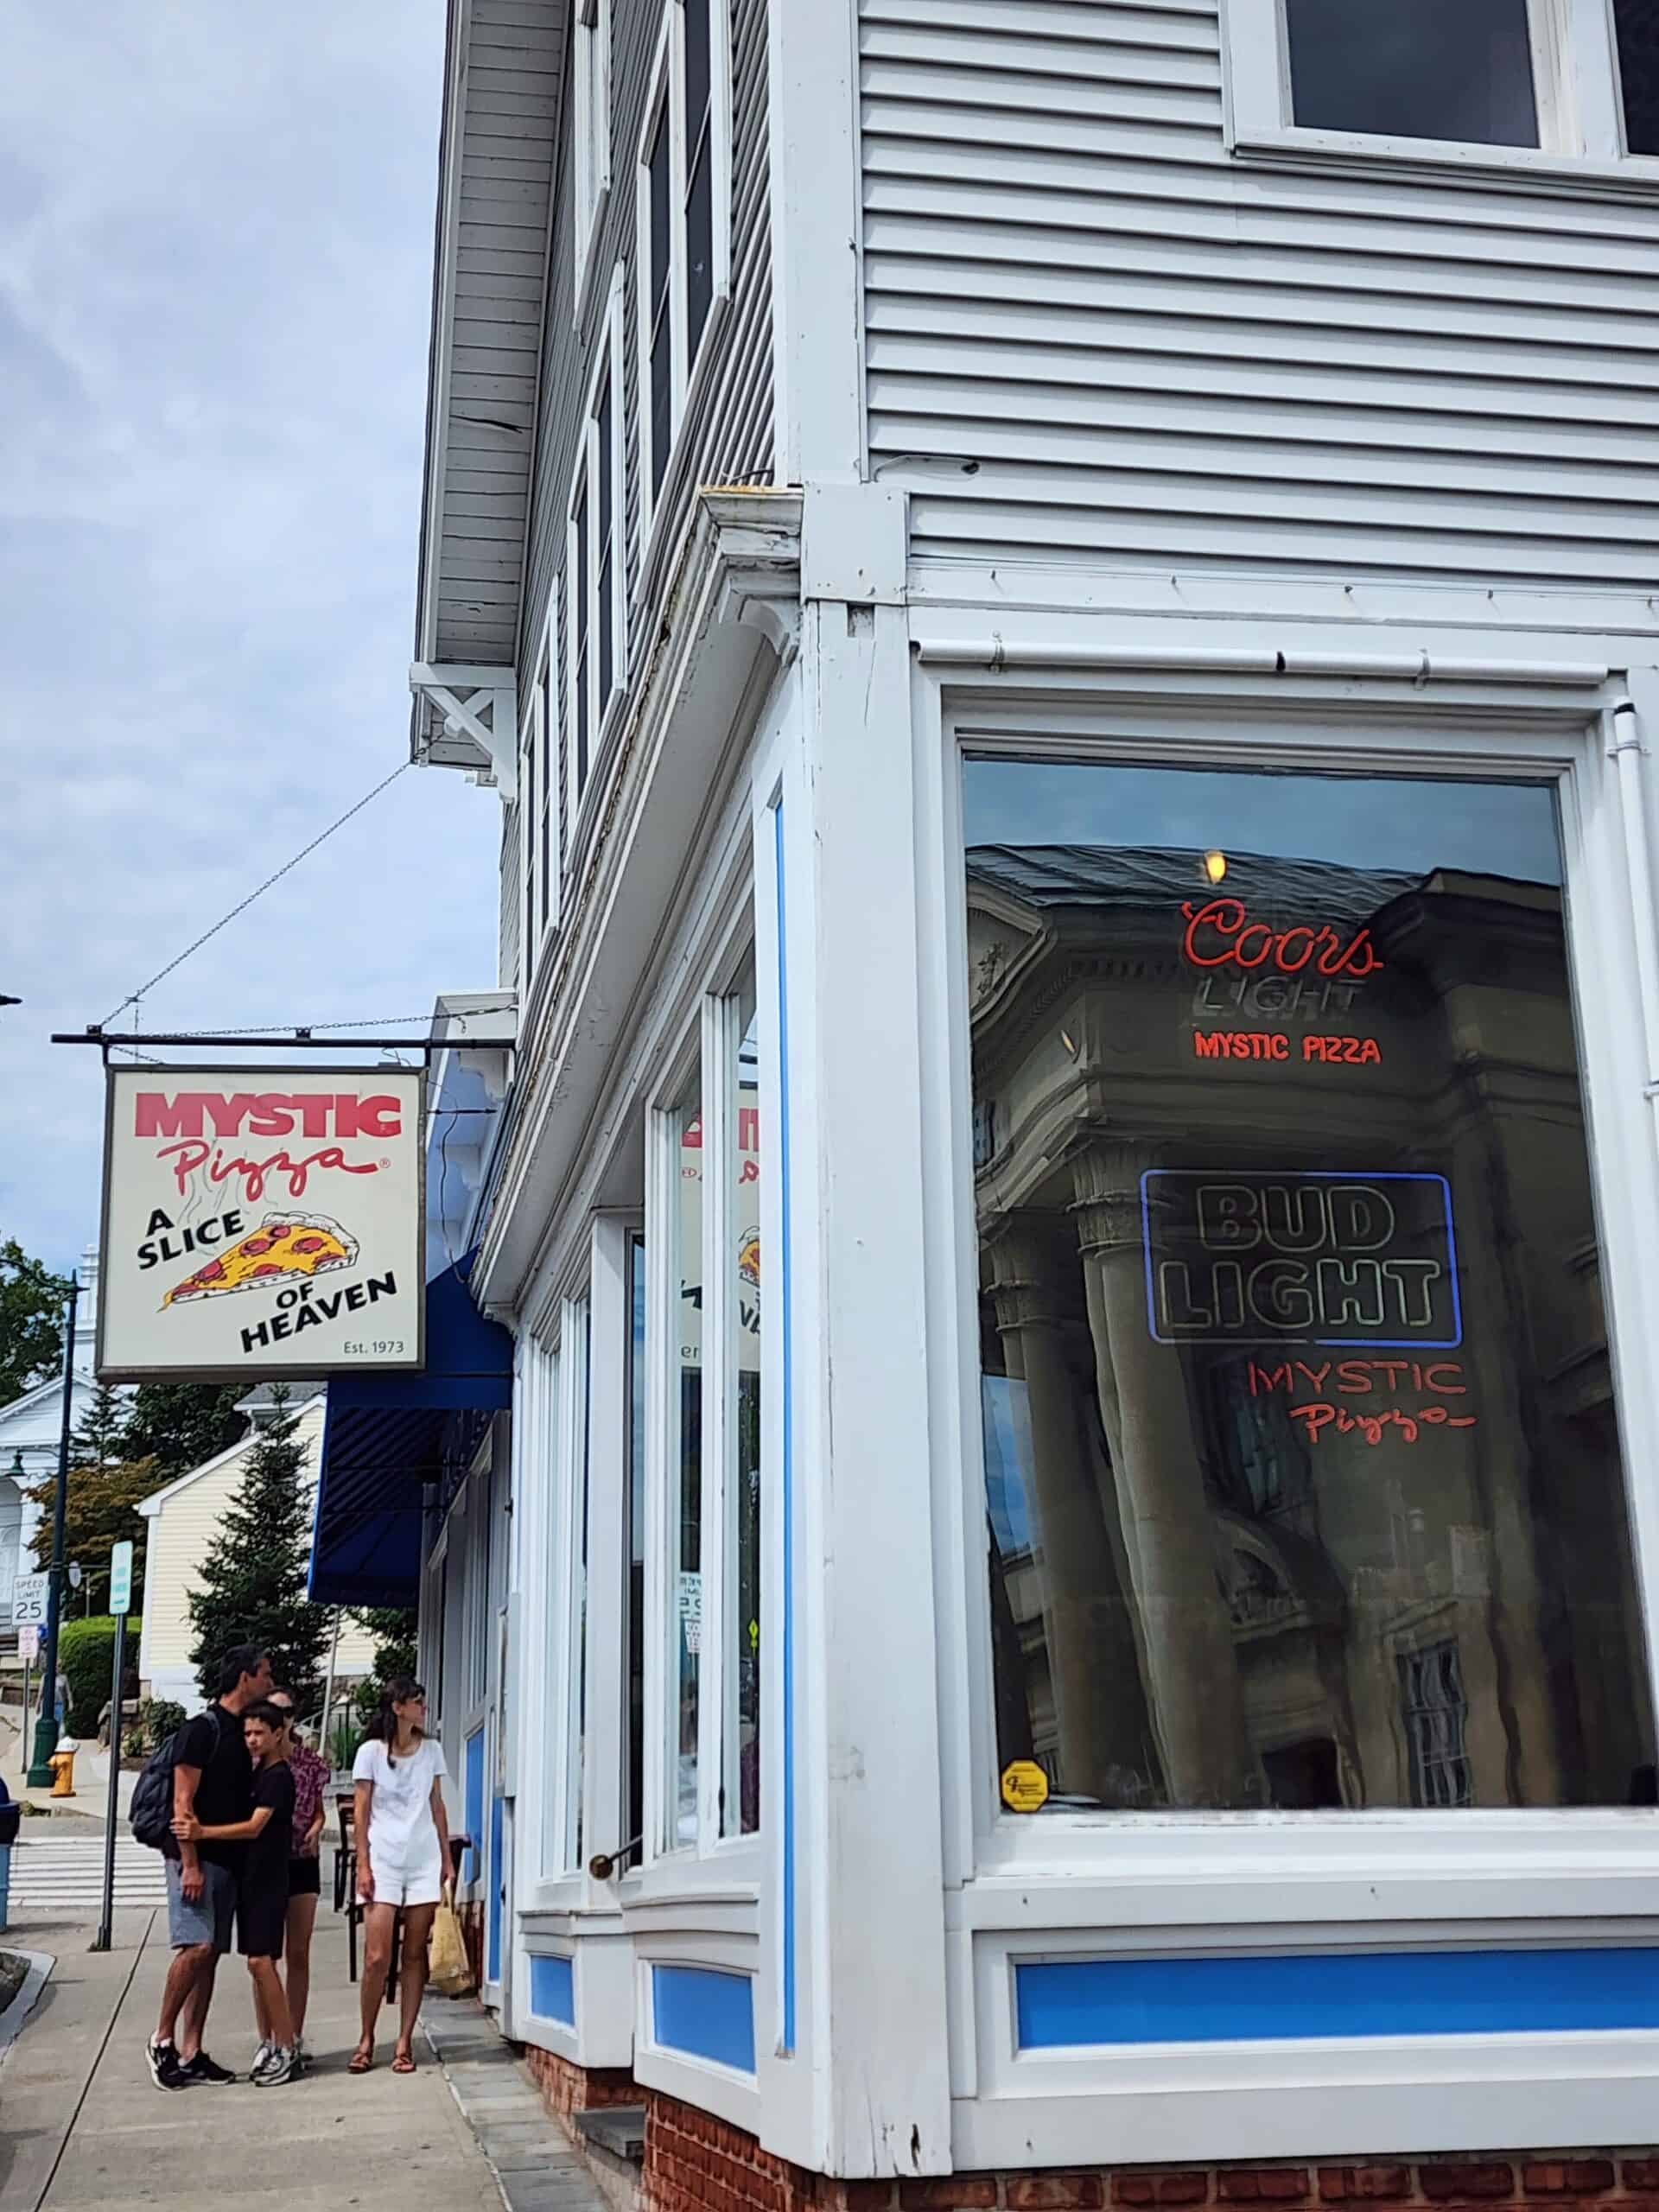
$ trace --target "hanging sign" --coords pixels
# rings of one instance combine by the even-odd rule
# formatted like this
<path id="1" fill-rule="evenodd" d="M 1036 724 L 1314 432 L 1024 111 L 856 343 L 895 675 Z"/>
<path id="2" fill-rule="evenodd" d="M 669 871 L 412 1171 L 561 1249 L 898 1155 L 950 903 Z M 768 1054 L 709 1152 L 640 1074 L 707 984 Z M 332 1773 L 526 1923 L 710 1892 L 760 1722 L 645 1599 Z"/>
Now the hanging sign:
<path id="1" fill-rule="evenodd" d="M 418 1369 L 423 1354 L 423 1072 L 408 1070 L 110 1068 L 108 1080 L 98 1364 L 99 1378 L 118 1381 L 182 1375 L 253 1382 L 264 1377 L 314 1376 L 354 1368 Z"/>

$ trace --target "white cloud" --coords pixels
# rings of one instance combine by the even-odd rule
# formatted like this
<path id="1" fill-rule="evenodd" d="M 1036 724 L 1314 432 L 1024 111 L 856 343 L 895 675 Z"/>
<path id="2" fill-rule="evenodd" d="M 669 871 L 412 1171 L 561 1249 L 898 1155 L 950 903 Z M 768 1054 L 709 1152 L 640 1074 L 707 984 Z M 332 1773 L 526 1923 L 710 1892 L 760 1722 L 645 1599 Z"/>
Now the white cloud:
<path id="1" fill-rule="evenodd" d="M 0 87 L 0 986 L 27 1002 L 0 1013 L 0 1230 L 63 1262 L 96 1230 L 101 1095 L 96 1054 L 47 1046 L 48 1033 L 98 1020 L 391 768 L 405 754 L 443 20 L 441 0 L 297 0 L 285 10 L 238 10 L 209 0 L 89 0 L 78 10 L 16 13 Z M 438 771 L 413 771 L 143 1003 L 146 1029 L 412 1015 L 439 990 L 492 983 L 498 801 Z"/>

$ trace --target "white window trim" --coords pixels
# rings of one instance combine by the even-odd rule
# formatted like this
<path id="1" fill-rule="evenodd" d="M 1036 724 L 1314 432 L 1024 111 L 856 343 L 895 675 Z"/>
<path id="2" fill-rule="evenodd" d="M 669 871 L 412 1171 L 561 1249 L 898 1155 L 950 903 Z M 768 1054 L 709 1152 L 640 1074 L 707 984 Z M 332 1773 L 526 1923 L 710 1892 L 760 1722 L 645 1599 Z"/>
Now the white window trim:
<path id="1" fill-rule="evenodd" d="M 539 680 L 531 688 L 530 710 L 524 721 L 524 740 L 518 779 L 519 898 L 518 988 L 521 1004 L 527 998 L 539 950 L 537 906 L 539 817 L 537 770 L 543 712 L 543 695 Z"/>
<path id="2" fill-rule="evenodd" d="M 566 517 L 564 723 L 565 784 L 569 836 L 566 852 L 574 858 L 585 802 L 600 781 L 600 764 L 627 694 L 626 531 L 623 360 L 625 271 L 620 262 L 613 271 L 607 312 L 584 402 Z M 591 535 L 596 508 L 594 493 L 601 468 L 608 468 L 611 491 L 612 562 L 611 565 L 612 690 L 605 702 L 599 699 L 598 640 L 600 599 L 596 542 Z M 586 659 L 588 755 L 585 778 L 578 778 L 575 627 L 574 597 L 577 573 L 577 514 L 584 493 L 590 537 L 587 565 Z M 599 452 L 598 414 L 604 380 L 610 385 L 611 449 L 607 456 Z"/>
<path id="3" fill-rule="evenodd" d="M 767 1820 L 765 1798 L 757 1831 L 721 1834 L 722 1738 L 725 1704 L 727 1510 L 731 1411 L 725 1386 L 735 1313 L 730 1276 L 732 1198 L 723 1183 L 707 1171 L 709 1159 L 728 1157 L 734 1147 L 739 976 L 757 949 L 746 898 L 700 992 L 696 1020 L 671 1064 L 675 1073 L 657 1091 L 646 1126 L 646 1475 L 645 1824 L 641 1863 L 620 1893 L 626 1910 L 687 1892 L 708 1899 L 711 1879 L 726 1904 L 748 1904 L 760 1872 Z M 677 1697 L 677 1422 L 672 1401 L 678 1287 L 668 1224 L 678 1205 L 679 1154 L 677 1110 L 696 1071 L 705 1167 L 700 1258 L 702 1274 L 701 1515 L 702 1639 L 698 1678 L 698 1796 L 696 1840 L 682 1844 L 670 1836 L 669 1733 Z"/>
<path id="4" fill-rule="evenodd" d="M 611 99 L 613 41 L 613 0 L 582 0 L 575 12 L 573 64 L 573 127 L 575 245 L 575 261 L 572 299 L 573 322 L 580 327 L 601 223 L 612 184 Z"/>
<path id="5" fill-rule="evenodd" d="M 1507 147 L 1306 129 L 1293 124 L 1288 58 L 1282 0 L 1223 0 L 1224 69 L 1227 143 L 1236 158 L 1351 174 L 1357 168 L 1380 175 L 1515 190 L 1529 188 L 1592 197 L 1650 198 L 1659 188 L 1659 158 L 1626 154 L 1618 67 L 1611 0 L 1529 0 L 1541 144 L 1538 148 Z"/>
<path id="6" fill-rule="evenodd" d="M 1594 667 L 1492 660 L 1491 634 L 1454 632 L 1438 699 L 1376 668 L 1373 636 L 1324 632 L 1266 677 L 1175 669 L 1110 671 L 1111 641 L 1077 640 L 1100 665 L 1062 670 L 1050 631 L 996 642 L 1019 671 L 1017 700 L 989 672 L 994 654 L 919 640 L 915 836 L 922 897 L 946 922 L 920 938 L 924 1122 L 938 1135 L 924 1185 L 928 1306 L 940 1336 L 928 1394 L 954 2157 L 960 2168 L 1016 2164 L 1037 2130 L 1052 2160 L 1157 2159 L 1177 2129 L 1192 2158 L 1295 2155 L 1313 2086 L 1327 2152 L 1421 2136 L 1426 2084 L 1480 2115 L 1484 2141 L 1572 2142 L 1586 2041 L 1598 2044 L 1598 2076 L 1620 2082 L 1616 2130 L 1651 2099 L 1652 2037 L 1536 2036 L 1297 2045 L 1095 2048 L 1049 2053 L 1016 2049 L 1011 1960 L 1154 1950 L 1164 1954 L 1652 1940 L 1659 1921 L 1650 1815 L 1620 1808 L 1003 1817 L 996 1802 L 995 1732 L 978 1384 L 965 901 L 958 747 L 1211 765 L 1537 778 L 1560 788 L 1573 984 L 1625 1475 L 1651 1679 L 1659 1616 L 1659 1378 L 1643 1353 L 1659 1302 L 1659 1260 L 1643 1235 L 1659 1205 L 1649 1056 L 1659 1051 L 1659 1014 L 1643 982 L 1659 963 L 1659 930 L 1637 881 L 1637 833 L 1611 746 L 1636 733 L 1613 712 L 1627 678 Z M 1659 683 L 1628 677 L 1649 734 L 1659 722 Z M 891 918 L 914 931 L 914 906 L 896 887 Z"/>
<path id="7" fill-rule="evenodd" d="M 664 20 L 653 60 L 636 158 L 636 338 L 639 388 L 641 579 L 655 559 L 658 515 L 670 506 L 669 479 L 682 428 L 713 356 L 713 338 L 730 297 L 734 89 L 729 0 L 709 0 L 713 262 L 711 301 L 695 361 L 685 359 L 688 319 L 685 213 L 688 152 L 684 91 L 684 0 L 664 0 Z M 665 100 L 670 120 L 669 297 L 671 372 L 669 442 L 660 498 L 653 490 L 654 453 L 650 404 L 650 145 Z"/>
<path id="8" fill-rule="evenodd" d="M 1279 1927 L 1288 1942 L 1295 1923 L 1438 1923 L 1659 1910 L 1647 1821 L 1620 1808 L 1408 1810 L 1012 1816 L 997 1802 L 989 1614 L 984 1592 L 983 1454 L 970 1292 L 978 1262 L 972 1195 L 965 906 L 957 727 L 967 726 L 973 749 L 1077 757 L 1384 772 L 1535 778 L 1560 788 L 1567 897 L 1574 921 L 1568 950 L 1582 1033 L 1581 1065 L 1627 1485 L 1651 1674 L 1659 1620 L 1659 1490 L 1643 1440 L 1659 1431 L 1659 1380 L 1634 1350 L 1659 1296 L 1659 1265 L 1636 1226 L 1659 1197 L 1641 1053 L 1629 1012 L 1638 1001 L 1635 931 L 1655 925 L 1632 910 L 1607 694 L 1567 698 L 1541 683 L 1405 716 L 1401 701 L 1357 680 L 1344 707 L 1314 681 L 1275 679 L 1271 702 L 1241 682 L 1202 697 L 1172 677 L 1158 706 L 1111 701 L 1102 680 L 1030 680 L 1049 703 L 1020 706 L 961 693 L 946 708 L 934 669 L 931 714 L 941 751 L 918 834 L 938 847 L 947 925 L 933 954 L 939 1003 L 927 1058 L 948 1073 L 933 1079 L 951 1207 L 931 1297 L 953 1320 L 957 1388 L 938 1410 L 936 1497 L 953 1531 L 941 1529 L 936 1557 L 964 1562 L 965 1587 L 939 1590 L 947 1881 L 968 1885 L 952 1916 L 959 1928 Z"/>

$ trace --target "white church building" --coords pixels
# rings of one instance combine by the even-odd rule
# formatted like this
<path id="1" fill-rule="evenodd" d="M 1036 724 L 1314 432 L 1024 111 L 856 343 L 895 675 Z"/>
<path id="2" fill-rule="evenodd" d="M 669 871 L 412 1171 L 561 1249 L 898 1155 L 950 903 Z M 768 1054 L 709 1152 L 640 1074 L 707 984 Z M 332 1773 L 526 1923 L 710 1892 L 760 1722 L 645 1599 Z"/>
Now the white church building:
<path id="1" fill-rule="evenodd" d="M 98 1310 L 99 1253 L 95 1243 L 84 1249 L 78 1272 L 79 1289 L 70 1376 L 46 1381 L 0 1408 L 0 1628 L 10 1624 L 11 1588 L 16 1574 L 33 1571 L 35 1539 L 41 1510 L 29 1501 L 26 1491 L 55 1472 L 59 1454 L 64 1390 L 70 1389 L 72 1426 L 82 1420 L 95 1389 L 94 1361 Z"/>

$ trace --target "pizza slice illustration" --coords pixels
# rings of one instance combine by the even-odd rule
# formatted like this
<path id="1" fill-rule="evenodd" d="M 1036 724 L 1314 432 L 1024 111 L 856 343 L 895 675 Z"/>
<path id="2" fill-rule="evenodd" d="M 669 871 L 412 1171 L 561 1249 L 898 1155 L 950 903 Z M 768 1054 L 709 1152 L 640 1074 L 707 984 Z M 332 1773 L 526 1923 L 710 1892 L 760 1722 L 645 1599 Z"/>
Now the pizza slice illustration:
<path id="1" fill-rule="evenodd" d="M 162 1306 L 278 1284 L 353 1263 L 358 1255 L 358 1243 L 338 1224 L 327 1218 L 288 1211 L 269 1213 L 259 1227 L 209 1261 L 167 1294 Z"/>

